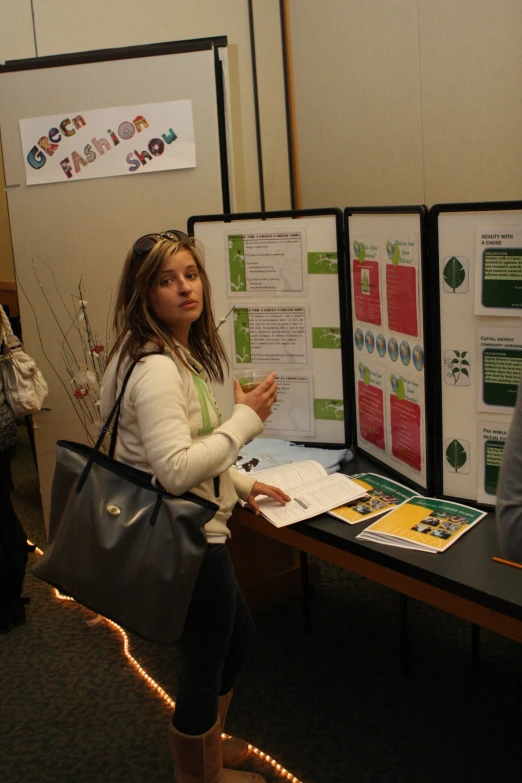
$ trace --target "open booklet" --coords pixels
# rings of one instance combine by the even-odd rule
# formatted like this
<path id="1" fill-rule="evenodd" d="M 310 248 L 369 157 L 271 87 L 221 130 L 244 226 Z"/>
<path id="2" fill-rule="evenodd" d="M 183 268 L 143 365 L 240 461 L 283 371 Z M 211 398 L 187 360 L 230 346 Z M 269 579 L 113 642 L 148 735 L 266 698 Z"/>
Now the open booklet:
<path id="1" fill-rule="evenodd" d="M 418 550 L 431 553 L 443 552 L 480 520 L 484 517 L 486 513 L 458 503 L 419 496 L 415 496 L 407 500 L 399 506 L 379 519 L 356 536 L 357 539 Z"/>
<path id="2" fill-rule="evenodd" d="M 283 527 L 312 517 L 353 500 L 366 494 L 365 490 L 345 475 L 340 473 L 328 474 L 323 466 L 312 460 L 285 465 L 255 472 L 255 476 L 258 481 L 276 486 L 285 491 L 293 499 L 284 506 L 273 499 L 261 496 L 258 500 L 262 515 L 277 527 Z"/>
<path id="3" fill-rule="evenodd" d="M 364 495 L 328 512 L 329 514 L 350 524 L 354 524 L 383 514 L 394 509 L 405 501 L 419 494 L 397 482 L 372 473 L 351 475 L 352 482 L 360 485 L 365 491 Z"/>

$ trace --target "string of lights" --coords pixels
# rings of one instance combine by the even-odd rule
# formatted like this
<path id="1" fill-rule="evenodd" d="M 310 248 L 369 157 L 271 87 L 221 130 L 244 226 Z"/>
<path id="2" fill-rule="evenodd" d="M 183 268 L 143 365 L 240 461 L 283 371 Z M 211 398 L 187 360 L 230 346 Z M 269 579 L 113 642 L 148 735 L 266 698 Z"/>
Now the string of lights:
<path id="1" fill-rule="evenodd" d="M 159 698 L 160 697 L 169 708 L 174 709 L 176 703 L 163 688 L 154 680 L 131 654 L 129 638 L 123 628 L 113 621 L 105 617 L 99 616 L 107 623 L 111 626 L 121 635 L 123 642 L 123 653 L 133 668 Z M 249 748 L 250 752 L 257 756 L 272 767 L 282 779 L 295 783 L 303 783 L 300 780 L 270 756 L 249 743 Z M 61 594 L 58 589 L 54 589 L 56 599 L 75 602 L 72 597 Z M 44 552 L 39 548 L 35 546 L 35 552 L 41 556 Z M 222 738 L 229 738 L 231 735 L 222 734 Z M 31 542 L 27 542 L 32 546 Z"/>

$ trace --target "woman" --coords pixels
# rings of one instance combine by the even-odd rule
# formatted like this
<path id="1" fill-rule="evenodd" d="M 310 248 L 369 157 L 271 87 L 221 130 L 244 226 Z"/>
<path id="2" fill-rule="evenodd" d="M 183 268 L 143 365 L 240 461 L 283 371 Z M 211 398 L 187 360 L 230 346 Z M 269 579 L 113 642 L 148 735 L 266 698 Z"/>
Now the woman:
<path id="1" fill-rule="evenodd" d="M 11 478 L 10 465 L 15 453 L 15 443 L 17 436 L 17 428 L 15 418 L 7 403 L 3 389 L 2 373 L 0 372 L 0 538 L 0 634 L 5 634 L 12 630 L 14 626 L 22 625 L 25 621 L 25 608 L 21 597 L 27 559 L 27 545 L 26 536 L 13 506 L 11 498 Z M 7 338 L 9 350 L 15 351 L 21 347 L 21 343 L 16 336 L 10 334 Z M 8 361 L 3 355 L 4 344 L 0 335 L 0 361 Z"/>
<path id="2" fill-rule="evenodd" d="M 235 405 L 231 418 L 222 423 L 208 380 L 224 381 L 224 366 L 228 365 L 224 348 L 214 324 L 210 288 L 200 251 L 192 239 L 182 232 L 173 230 L 158 234 L 150 234 L 138 239 L 128 254 L 119 286 L 115 312 L 116 340 L 102 384 L 101 413 L 106 419 L 130 361 L 153 350 L 164 353 L 143 358 L 133 371 L 122 401 L 116 457 L 155 476 L 167 490 L 178 496 L 189 490 L 218 504 L 216 515 L 206 526 L 207 551 L 196 583 L 179 646 L 180 674 L 175 710 L 169 730 L 169 739 L 178 783 L 262 783 L 261 776 L 222 768 L 238 766 L 248 754 L 248 744 L 240 739 L 221 742 L 221 735 L 235 680 L 255 631 L 252 618 L 238 587 L 226 543 L 231 534 L 226 524 L 239 495 L 259 514 L 256 496 L 265 494 L 284 504 L 290 498 L 279 489 L 260 483 L 232 468 L 243 445 L 261 432 L 277 394 L 274 372 L 258 388 L 246 395 L 235 381 Z"/>

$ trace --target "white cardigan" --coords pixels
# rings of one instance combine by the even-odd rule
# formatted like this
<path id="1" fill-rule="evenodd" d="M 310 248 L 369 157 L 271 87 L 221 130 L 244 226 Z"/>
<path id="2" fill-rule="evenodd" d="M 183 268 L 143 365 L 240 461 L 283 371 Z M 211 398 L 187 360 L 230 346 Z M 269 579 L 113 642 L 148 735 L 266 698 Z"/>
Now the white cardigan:
<path id="1" fill-rule="evenodd" d="M 186 367 L 170 352 L 145 358 L 138 363 L 132 373 L 122 401 L 115 458 L 156 476 L 165 489 L 176 495 L 189 491 L 219 504 L 219 511 L 205 527 L 208 540 L 215 544 L 231 536 L 226 523 L 239 497 L 246 500 L 256 479 L 239 473 L 233 466 L 243 445 L 263 431 L 263 423 L 249 406 L 235 405 L 231 418 L 223 423 L 204 370 L 188 351 L 182 349 L 192 370 Z M 124 359 L 116 375 L 117 357 L 113 357 L 103 377 L 101 391 L 101 416 L 106 419 L 115 401 L 130 360 Z M 214 476 L 220 476 L 219 496 L 214 495 Z"/>

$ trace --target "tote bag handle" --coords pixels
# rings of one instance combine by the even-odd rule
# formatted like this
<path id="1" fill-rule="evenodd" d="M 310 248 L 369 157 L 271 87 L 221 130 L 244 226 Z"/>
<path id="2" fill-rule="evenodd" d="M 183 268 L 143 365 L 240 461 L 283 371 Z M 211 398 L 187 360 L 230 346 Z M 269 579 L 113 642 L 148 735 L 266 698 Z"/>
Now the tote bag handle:
<path id="1" fill-rule="evenodd" d="M 99 437 L 91 451 L 85 467 L 78 481 L 76 488 L 77 493 L 81 492 L 96 457 L 99 452 L 112 421 L 116 416 L 112 432 L 109 450 L 109 456 L 113 459 L 116 445 L 122 399 L 132 372 L 139 361 L 147 356 L 161 354 L 163 353 L 158 351 L 145 354 L 134 360 L 125 375 L 120 392 L 101 430 Z"/>

